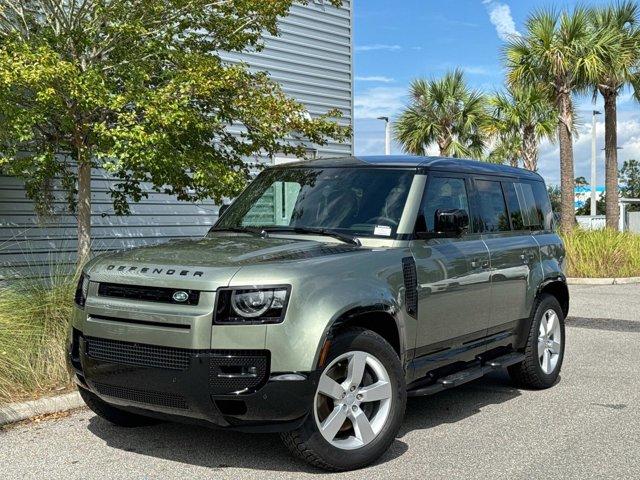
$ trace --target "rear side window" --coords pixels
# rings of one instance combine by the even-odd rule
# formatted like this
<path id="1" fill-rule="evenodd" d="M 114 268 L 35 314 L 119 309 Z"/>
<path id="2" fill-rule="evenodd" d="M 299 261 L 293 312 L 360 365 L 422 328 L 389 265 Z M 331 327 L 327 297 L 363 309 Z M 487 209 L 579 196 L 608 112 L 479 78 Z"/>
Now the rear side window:
<path id="1" fill-rule="evenodd" d="M 476 180 L 476 187 L 480 204 L 480 221 L 483 231 L 490 232 L 508 231 L 511 229 L 501 183 L 497 181 Z"/>
<path id="2" fill-rule="evenodd" d="M 544 183 L 540 181 L 525 182 L 531 186 L 537 212 L 540 218 L 542 228 L 545 230 L 553 230 L 553 214 L 547 190 Z"/>
<path id="3" fill-rule="evenodd" d="M 552 217 L 550 205 L 546 191 L 542 182 L 505 182 L 503 184 L 512 224 L 514 230 L 536 229 L 550 229 Z"/>

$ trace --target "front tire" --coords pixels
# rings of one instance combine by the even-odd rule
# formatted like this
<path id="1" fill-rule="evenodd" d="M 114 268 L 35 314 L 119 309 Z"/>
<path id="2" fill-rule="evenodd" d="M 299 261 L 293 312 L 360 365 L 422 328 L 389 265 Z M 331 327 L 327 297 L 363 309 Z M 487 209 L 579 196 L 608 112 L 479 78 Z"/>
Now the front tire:
<path id="1" fill-rule="evenodd" d="M 84 388 L 78 387 L 79 392 L 86 405 L 95 413 L 100 417 L 115 425 L 128 428 L 154 425 L 160 423 L 160 420 L 132 413 L 122 410 L 103 401 L 97 396 Z"/>
<path id="2" fill-rule="evenodd" d="M 321 373 L 310 413 L 301 427 L 296 430 L 282 434 L 283 441 L 294 454 L 314 466 L 328 470 L 341 471 L 362 468 L 379 458 L 393 442 L 402 422 L 406 404 L 406 389 L 403 370 L 398 355 L 388 342 L 374 332 L 359 328 L 352 328 L 338 335 L 332 342 L 326 364 Z"/>
<path id="3" fill-rule="evenodd" d="M 563 361 L 565 345 L 565 325 L 563 311 L 556 297 L 548 294 L 543 294 L 537 300 L 524 352 L 525 361 L 507 368 L 512 379 L 517 385 L 525 388 L 540 389 L 548 388 L 554 385 L 559 375 Z"/>

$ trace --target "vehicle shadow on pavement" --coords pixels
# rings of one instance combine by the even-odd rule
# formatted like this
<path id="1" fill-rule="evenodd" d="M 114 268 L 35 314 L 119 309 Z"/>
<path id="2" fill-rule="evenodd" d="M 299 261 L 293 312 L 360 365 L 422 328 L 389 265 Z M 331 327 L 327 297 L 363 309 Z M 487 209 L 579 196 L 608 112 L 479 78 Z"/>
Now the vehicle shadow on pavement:
<path id="1" fill-rule="evenodd" d="M 504 403 L 518 397 L 521 393 L 511 382 L 506 372 L 494 372 L 468 384 L 430 396 L 409 398 L 404 422 L 397 437 L 402 438 L 407 434 L 415 430 L 427 430 L 443 424 L 450 424 L 458 422 L 481 412 L 483 407 Z"/>
<path id="2" fill-rule="evenodd" d="M 94 415 L 89 422 L 88 429 L 112 448 L 172 461 L 214 469 L 241 468 L 273 471 L 318 473 L 319 471 L 292 457 L 276 434 L 254 434 L 210 429 L 200 426 L 166 423 L 155 426 L 127 429 L 117 427 Z M 425 430 L 447 423 L 454 423 L 480 412 L 483 406 L 502 403 L 519 396 L 519 392 L 509 384 L 506 375 L 493 374 L 470 384 L 428 397 L 409 399 L 405 420 L 397 438 L 386 453 L 376 464 L 383 464 L 403 455 L 408 449 L 407 444 L 400 439 L 414 430 Z"/>

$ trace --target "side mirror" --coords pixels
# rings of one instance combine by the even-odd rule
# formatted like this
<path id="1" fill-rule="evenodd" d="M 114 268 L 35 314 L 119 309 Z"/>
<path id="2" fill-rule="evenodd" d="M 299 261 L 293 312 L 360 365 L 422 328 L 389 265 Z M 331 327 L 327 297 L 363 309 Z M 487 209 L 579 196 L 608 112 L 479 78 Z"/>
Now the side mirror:
<path id="1" fill-rule="evenodd" d="M 228 208 L 229 208 L 230 204 L 224 204 L 219 207 L 218 216 L 219 217 L 221 217 Z"/>
<path id="2" fill-rule="evenodd" d="M 458 209 L 452 209 L 448 210 L 435 210 L 434 229 L 437 233 L 455 237 L 459 236 L 468 230 L 469 226 L 469 217 L 466 210 Z"/>

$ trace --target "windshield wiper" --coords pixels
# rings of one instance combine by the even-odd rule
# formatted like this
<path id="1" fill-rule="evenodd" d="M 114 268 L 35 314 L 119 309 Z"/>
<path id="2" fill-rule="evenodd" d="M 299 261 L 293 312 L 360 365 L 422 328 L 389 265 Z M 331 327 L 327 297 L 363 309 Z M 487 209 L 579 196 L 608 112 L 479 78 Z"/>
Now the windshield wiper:
<path id="1" fill-rule="evenodd" d="M 264 229 L 258 229 L 246 227 L 212 227 L 209 229 L 209 233 L 216 232 L 229 232 L 246 233 L 251 235 L 264 237 Z"/>
<path id="2" fill-rule="evenodd" d="M 284 232 L 283 233 L 289 232 L 307 234 L 313 234 L 317 235 L 330 236 L 346 243 L 352 244 L 357 246 L 361 246 L 361 242 L 354 236 L 329 229 L 324 228 L 304 227 L 288 227 L 272 227 L 264 228 L 263 230 L 268 233 Z"/>

